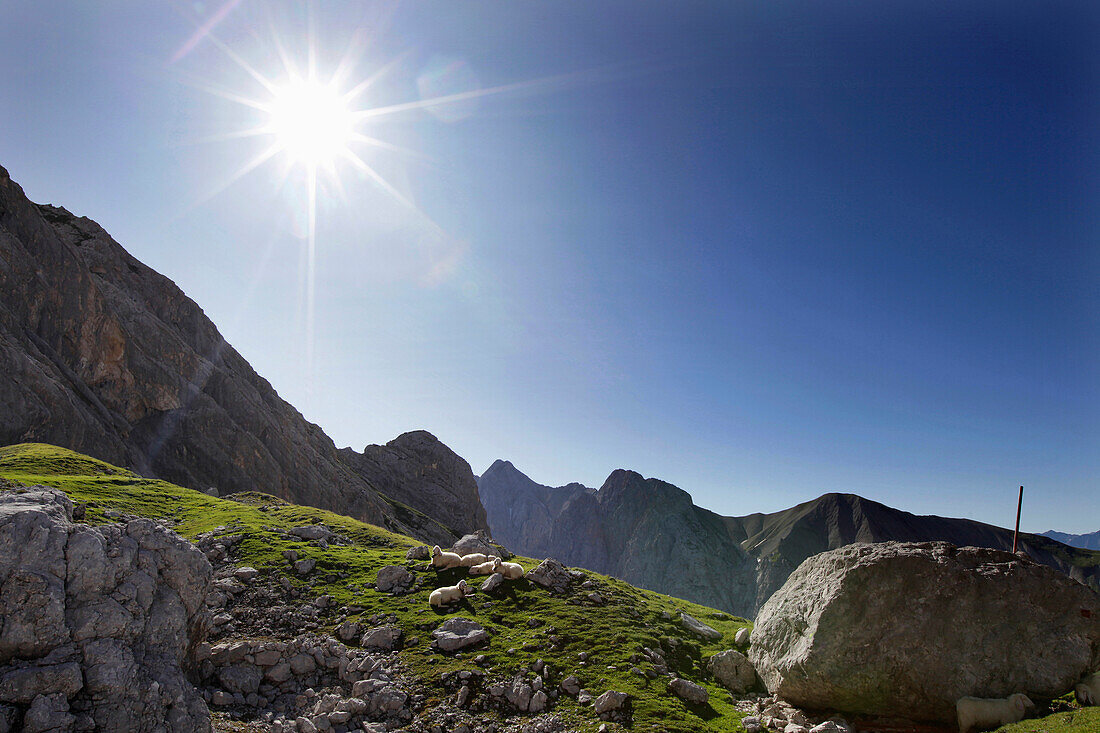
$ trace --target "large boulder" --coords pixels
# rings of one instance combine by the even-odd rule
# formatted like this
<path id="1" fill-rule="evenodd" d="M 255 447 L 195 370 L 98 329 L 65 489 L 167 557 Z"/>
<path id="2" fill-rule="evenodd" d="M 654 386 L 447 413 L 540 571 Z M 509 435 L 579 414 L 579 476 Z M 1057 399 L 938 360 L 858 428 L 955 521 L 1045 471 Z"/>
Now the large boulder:
<path id="1" fill-rule="evenodd" d="M 803 562 L 782 588 L 763 605 L 755 623 L 749 657 L 768 690 L 798 707 L 929 721 L 954 721 L 956 700 L 962 696 L 1003 697 L 1020 691 L 1036 699 L 1049 699 L 1067 692 L 1084 673 L 1100 665 L 1100 595 L 1056 571 L 1007 552 L 941 543 L 889 543 L 852 545 L 816 555 Z"/>
<path id="2" fill-rule="evenodd" d="M 509 560 L 512 554 L 500 544 L 493 541 L 489 535 L 483 530 L 478 530 L 462 537 L 454 543 L 452 548 L 454 552 L 460 555 L 466 555 L 476 553 L 499 557 L 503 560 Z"/>
<path id="3" fill-rule="evenodd" d="M 184 674 L 196 665 L 196 651 L 210 625 L 205 599 L 213 578 L 210 564 L 198 549 L 159 524 L 143 519 L 95 528 L 72 523 L 72 502 L 60 491 L 39 487 L 23 492 L 0 492 L 0 707 L 15 707 L 25 730 L 67 730 L 74 725 L 79 729 L 201 732 L 210 731 L 209 712 L 202 698 Z"/>

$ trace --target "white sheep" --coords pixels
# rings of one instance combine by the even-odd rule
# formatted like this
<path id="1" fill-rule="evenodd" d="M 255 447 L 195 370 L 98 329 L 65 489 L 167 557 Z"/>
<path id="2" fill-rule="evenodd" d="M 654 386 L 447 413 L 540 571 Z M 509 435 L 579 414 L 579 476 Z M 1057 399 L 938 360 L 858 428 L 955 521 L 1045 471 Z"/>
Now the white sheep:
<path id="1" fill-rule="evenodd" d="M 469 568 L 469 575 L 489 575 L 496 572 L 495 562 L 500 559 L 494 556 L 490 559 L 480 564 L 474 565 Z"/>
<path id="2" fill-rule="evenodd" d="M 490 557 L 482 553 L 473 553 L 461 556 L 461 566 L 470 567 L 487 562 Z"/>
<path id="3" fill-rule="evenodd" d="M 1076 697 L 1079 704 L 1083 706 L 1091 706 L 1100 705 L 1100 671 L 1084 679 L 1075 687 Z"/>
<path id="4" fill-rule="evenodd" d="M 432 550 L 432 555 L 431 566 L 440 569 L 444 569 L 462 566 L 462 557 L 454 552 L 443 552 L 437 544 Z"/>
<path id="5" fill-rule="evenodd" d="M 465 580 L 460 580 L 456 586 L 447 586 L 433 590 L 429 597 L 429 604 L 433 607 L 438 607 L 458 601 L 466 595 L 467 587 Z"/>
<path id="6" fill-rule="evenodd" d="M 499 558 L 494 558 L 494 572 L 499 572 L 507 579 L 512 580 L 522 578 L 525 572 L 521 564 L 503 561 Z"/>
<path id="7" fill-rule="evenodd" d="M 974 729 L 989 730 L 1007 724 L 1017 722 L 1023 719 L 1028 709 L 1034 708 L 1034 704 L 1025 694 L 1017 693 L 1005 698 L 987 698 L 965 697 L 959 699 L 956 704 L 959 733 L 968 733 Z"/>

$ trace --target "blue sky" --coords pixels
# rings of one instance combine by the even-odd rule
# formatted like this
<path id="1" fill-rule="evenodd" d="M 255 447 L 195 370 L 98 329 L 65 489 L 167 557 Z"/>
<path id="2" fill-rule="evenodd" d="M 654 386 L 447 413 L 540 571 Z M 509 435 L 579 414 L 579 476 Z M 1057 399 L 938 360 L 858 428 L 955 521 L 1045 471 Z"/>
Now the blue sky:
<path id="1" fill-rule="evenodd" d="M 777 510 L 829 491 L 850 491 L 908 510 L 1012 524 L 1016 486 L 1026 484 L 1024 528 L 1082 532 L 1100 529 L 1100 264 L 1097 173 L 1100 169 L 1100 7 L 1091 2 L 523 2 L 303 3 L 13 0 L 0 9 L 0 161 L 35 201 L 57 203 L 99 222 L 134 255 L 176 281 L 278 392 L 345 446 L 384 442 L 409 429 L 428 428 L 482 472 L 495 458 L 508 458 L 538 482 L 598 484 L 620 466 L 678 484 L 702 505 L 727 515 Z M 397 147 L 356 149 L 410 207 L 346 163 L 318 191 L 313 349 L 307 327 L 304 177 L 278 156 L 210 196 L 267 143 L 258 138 L 200 141 L 256 124 L 256 111 L 209 92 L 211 86 L 255 99 L 264 91 L 213 39 L 187 42 L 225 7 L 215 39 L 274 82 L 282 75 L 273 38 L 302 63 L 311 27 L 320 72 L 332 71 L 356 37 L 351 82 L 395 62 L 355 104 L 364 109 L 512 84 L 511 91 L 366 120 L 361 131 Z"/>

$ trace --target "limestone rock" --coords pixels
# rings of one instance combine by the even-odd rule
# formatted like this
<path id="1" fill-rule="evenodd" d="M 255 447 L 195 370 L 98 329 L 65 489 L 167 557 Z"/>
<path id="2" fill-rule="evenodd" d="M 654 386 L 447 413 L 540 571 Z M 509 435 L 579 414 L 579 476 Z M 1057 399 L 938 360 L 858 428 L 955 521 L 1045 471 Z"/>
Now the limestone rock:
<path id="1" fill-rule="evenodd" d="M 455 617 L 447 620 L 437 629 L 432 632 L 435 644 L 441 651 L 448 652 L 457 651 L 483 642 L 488 640 L 488 632 L 478 623 L 469 619 L 461 617 Z"/>
<path id="2" fill-rule="evenodd" d="M 455 542 L 453 546 L 453 551 L 460 555 L 479 553 L 489 556 L 495 555 L 503 560 L 507 560 L 513 555 L 501 545 L 492 541 L 487 532 L 478 529 L 476 532 L 465 535 Z"/>
<path id="3" fill-rule="evenodd" d="M 499 573 L 493 573 L 484 581 L 480 587 L 480 590 L 487 593 L 492 593 L 502 586 L 504 579 L 503 574 Z"/>
<path id="4" fill-rule="evenodd" d="M 1020 691 L 1036 699 L 1057 697 L 1069 690 L 1085 672 L 1100 666 L 1100 595 L 1049 568 L 1001 551 L 936 543 L 889 543 L 847 546 L 806 560 L 760 611 L 753 633 L 749 657 L 770 692 L 800 707 L 932 721 L 954 721 L 956 700 L 962 696 L 1004 697 Z"/>
<path id="5" fill-rule="evenodd" d="M 202 698 L 184 675 L 197 664 L 197 651 L 211 622 L 205 600 L 213 578 L 210 564 L 198 549 L 155 522 L 143 519 L 96 528 L 71 522 L 72 502 L 60 491 L 37 487 L 25 492 L 0 492 L 0 693 L 0 704 L 25 705 L 24 730 L 69 730 L 76 722 L 69 709 L 79 709 L 98 729 L 145 731 L 168 729 L 187 732 L 210 731 L 209 714 Z"/>
<path id="6" fill-rule="evenodd" d="M 359 644 L 365 649 L 369 649 L 384 651 L 392 651 L 398 648 L 403 636 L 403 631 L 400 627 L 393 625 L 388 625 L 368 630 L 363 636 Z"/>
<path id="7" fill-rule="evenodd" d="M 406 553 L 406 561 L 423 560 L 429 560 L 431 557 L 431 548 L 426 545 L 420 545 L 409 549 Z"/>
<path id="8" fill-rule="evenodd" d="M 415 584 L 415 576 L 403 566 L 392 565 L 382 567 L 378 572 L 376 586 L 378 591 L 383 592 L 405 593 Z"/>
<path id="9" fill-rule="evenodd" d="M 288 530 L 288 534 L 307 540 L 329 539 L 334 534 L 329 528 L 322 524 L 312 524 L 303 526 L 295 527 Z"/>
<path id="10" fill-rule="evenodd" d="M 560 562 L 553 558 L 547 558 L 535 568 L 527 573 L 525 577 L 530 581 L 549 590 L 553 593 L 560 594 L 566 592 L 573 581 L 573 577 L 565 567 Z"/>
<path id="11" fill-rule="evenodd" d="M 705 704 L 708 700 L 709 695 L 706 689 L 697 684 L 681 678 L 673 678 L 668 685 L 669 691 L 687 702 L 700 705 Z"/>
<path id="12" fill-rule="evenodd" d="M 680 618 L 682 626 L 687 630 L 699 636 L 712 641 L 718 640 L 722 638 L 722 633 L 695 618 L 687 613 L 681 612 Z"/>
<path id="13" fill-rule="evenodd" d="M 630 701 L 630 697 L 628 693 L 615 690 L 607 690 L 592 702 L 592 710 L 598 715 L 606 720 L 605 715 L 609 716 L 616 712 L 625 709 Z"/>
<path id="14" fill-rule="evenodd" d="M 740 694 L 748 691 L 756 685 L 756 673 L 751 663 L 745 655 L 738 651 L 730 649 L 719 653 L 711 657 L 707 664 L 707 668 L 719 683 L 735 694 Z"/>
<path id="15" fill-rule="evenodd" d="M 751 631 L 747 626 L 738 630 L 735 635 L 734 643 L 739 647 L 745 647 L 749 645 L 751 637 Z"/>

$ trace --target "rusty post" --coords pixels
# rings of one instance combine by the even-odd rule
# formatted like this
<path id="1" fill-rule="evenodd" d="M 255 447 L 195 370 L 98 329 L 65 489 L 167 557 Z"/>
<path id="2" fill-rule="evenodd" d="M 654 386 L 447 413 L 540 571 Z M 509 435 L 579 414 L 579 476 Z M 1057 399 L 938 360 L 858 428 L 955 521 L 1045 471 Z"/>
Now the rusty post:
<path id="1" fill-rule="evenodd" d="M 1018 504 L 1015 528 L 1013 539 L 1012 553 L 1017 553 L 1019 529 L 1022 506 L 1023 486 L 1020 486 L 1019 491 Z"/>

